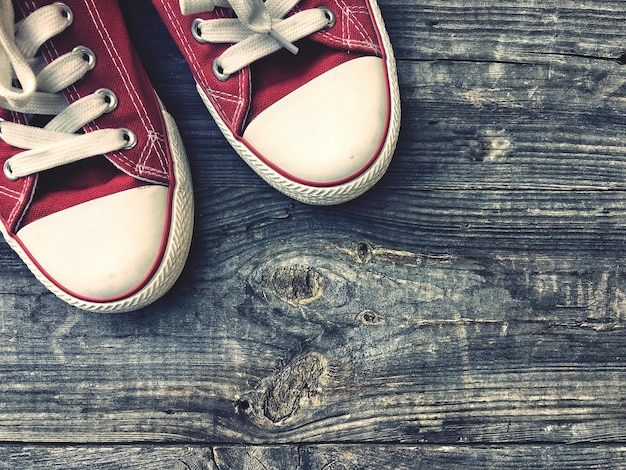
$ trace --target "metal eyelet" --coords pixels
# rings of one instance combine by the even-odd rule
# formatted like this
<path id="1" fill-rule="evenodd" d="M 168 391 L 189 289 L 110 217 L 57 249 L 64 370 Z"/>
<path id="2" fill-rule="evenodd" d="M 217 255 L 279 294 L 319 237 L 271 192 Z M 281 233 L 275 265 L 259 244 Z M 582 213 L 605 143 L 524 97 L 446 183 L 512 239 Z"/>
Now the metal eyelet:
<path id="1" fill-rule="evenodd" d="M 206 41 L 203 37 L 202 39 L 200 28 L 201 23 L 205 21 L 201 18 L 198 18 L 194 19 L 191 25 L 191 31 L 192 35 L 196 41 L 202 44 L 205 44 L 209 41 Z"/>
<path id="2" fill-rule="evenodd" d="M 10 160 L 6 160 L 3 167 L 4 174 L 6 178 L 10 181 L 16 181 L 20 178 L 14 176 L 13 173 L 12 169 L 10 165 Z"/>
<path id="3" fill-rule="evenodd" d="M 218 80 L 223 82 L 227 81 L 230 77 L 230 74 L 225 73 L 223 68 L 219 63 L 219 58 L 217 58 L 213 61 L 212 70 L 214 75 Z"/>
<path id="4" fill-rule="evenodd" d="M 78 46 L 73 49 L 72 53 L 73 52 L 79 52 L 82 54 L 83 58 L 88 64 L 88 70 L 92 70 L 96 64 L 96 56 L 92 50 L 84 46 Z"/>
<path id="5" fill-rule="evenodd" d="M 105 88 L 100 88 L 93 93 L 103 95 L 103 99 L 108 106 L 104 113 L 109 113 L 116 109 L 118 105 L 118 99 L 114 92 L 110 90 Z"/>
<path id="6" fill-rule="evenodd" d="M 336 24 L 336 17 L 334 13 L 329 8 L 325 7 L 317 7 L 319 8 L 323 11 L 328 21 L 326 28 L 330 28 Z"/>
<path id="7" fill-rule="evenodd" d="M 131 130 L 126 128 L 123 128 L 119 130 L 124 134 L 124 139 L 127 143 L 126 144 L 122 149 L 122 150 L 126 150 L 131 149 L 136 146 L 138 140 L 136 134 L 132 131 Z"/>
<path id="8" fill-rule="evenodd" d="M 67 20 L 68 25 L 72 23 L 74 18 L 74 16 L 72 10 L 65 4 L 61 2 L 54 2 L 53 6 L 54 5 L 57 6 L 61 11 L 62 16 Z"/>

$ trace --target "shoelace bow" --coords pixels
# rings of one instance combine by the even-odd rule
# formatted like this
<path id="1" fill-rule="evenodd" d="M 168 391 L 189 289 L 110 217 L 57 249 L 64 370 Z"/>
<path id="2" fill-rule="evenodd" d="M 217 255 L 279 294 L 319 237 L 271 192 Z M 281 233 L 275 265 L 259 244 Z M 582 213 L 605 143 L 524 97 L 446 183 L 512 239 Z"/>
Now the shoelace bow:
<path id="1" fill-rule="evenodd" d="M 221 80 L 226 80 L 229 76 L 256 61 L 284 47 L 294 54 L 298 52 L 298 48 L 292 43 L 321 30 L 333 24 L 335 20 L 333 13 L 325 8 L 314 8 L 298 12 L 287 18 L 283 19 L 301 0 L 227 0 L 226 0 L 179 0 L 182 14 L 189 14 L 213 11 L 215 7 L 231 8 L 235 13 L 237 18 L 222 18 L 207 20 L 194 20 L 192 33 L 198 41 L 212 43 L 229 43 L 233 44 L 214 61 L 213 68 L 214 75 Z"/>
<path id="2" fill-rule="evenodd" d="M 38 9 L 18 24 L 13 25 L 12 0 L 0 0 L 0 108 L 21 113 L 25 115 L 55 116 L 42 128 L 0 120 L 0 139 L 14 147 L 25 150 L 7 160 L 4 169 L 5 175 L 12 180 L 94 156 L 121 150 L 133 146 L 135 135 L 127 129 L 102 129 L 82 134 L 77 134 L 86 124 L 113 110 L 117 105 L 117 98 L 109 90 L 101 89 L 68 105 L 61 91 L 76 82 L 95 66 L 95 57 L 89 49 L 79 46 L 48 64 L 37 54 L 41 45 L 67 28 L 73 21 L 72 11 L 65 5 L 58 2 Z"/>

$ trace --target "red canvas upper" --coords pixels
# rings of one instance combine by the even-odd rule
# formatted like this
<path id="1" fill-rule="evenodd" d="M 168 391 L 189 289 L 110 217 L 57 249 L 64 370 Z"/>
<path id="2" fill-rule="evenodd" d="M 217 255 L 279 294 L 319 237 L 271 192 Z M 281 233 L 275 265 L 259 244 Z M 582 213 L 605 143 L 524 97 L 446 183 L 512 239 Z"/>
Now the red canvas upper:
<path id="1" fill-rule="evenodd" d="M 232 10 L 217 7 L 213 12 L 191 15 L 182 15 L 178 0 L 152 0 L 163 19 L 178 46 L 186 58 L 199 85 L 207 95 L 222 119 L 236 135 L 241 135 L 247 123 L 267 107 L 317 76 L 348 60 L 365 55 L 383 55 L 376 26 L 367 0 L 326 0 L 322 3 L 318 0 L 303 0 L 286 16 L 291 16 L 299 11 L 321 7 L 328 7 L 336 16 L 335 24 L 298 42 L 300 52 L 295 56 L 285 50 L 279 51 L 234 74 L 225 82 L 219 81 L 212 73 L 213 60 L 228 48 L 228 44 L 202 44 L 197 42 L 190 33 L 193 20 L 200 17 L 205 20 L 232 16 Z"/>
<path id="2" fill-rule="evenodd" d="M 159 104 L 147 77 L 130 44 L 116 0 L 64 0 L 74 13 L 74 21 L 66 30 L 43 45 L 41 50 L 48 63 L 80 45 L 91 49 L 96 57 L 96 67 L 63 93 L 70 103 L 103 88 L 111 89 L 119 99 L 119 105 L 114 111 L 85 126 L 85 132 L 106 128 L 129 128 L 137 135 L 137 145 L 130 149 L 83 161 L 20 179 L 12 183 L 0 173 L 0 215 L 9 231 L 14 232 L 21 226 L 49 214 L 95 198 L 148 183 L 170 184 L 169 153 Z M 26 15 L 52 2 L 45 0 L 18 1 L 16 15 Z M 0 164 L 21 151 L 0 141 Z M 23 116 L 0 109 L 0 118 L 23 123 Z"/>

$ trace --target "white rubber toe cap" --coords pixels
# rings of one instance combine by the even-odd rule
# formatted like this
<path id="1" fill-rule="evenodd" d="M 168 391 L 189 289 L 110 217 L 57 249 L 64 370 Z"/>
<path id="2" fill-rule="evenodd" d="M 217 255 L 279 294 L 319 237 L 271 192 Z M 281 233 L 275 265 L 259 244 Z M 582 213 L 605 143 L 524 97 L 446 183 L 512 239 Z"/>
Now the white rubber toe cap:
<path id="1" fill-rule="evenodd" d="M 301 180 L 323 184 L 344 180 L 363 170 L 376 156 L 385 133 L 388 105 L 386 77 L 382 59 L 375 57 L 361 57 L 342 64 L 322 74 L 270 106 L 249 123 L 242 137 L 258 152 L 282 172 Z"/>
<path id="2" fill-rule="evenodd" d="M 160 253 L 166 220 L 168 191 L 166 187 L 152 185 L 132 189 L 90 201 L 50 215 L 29 224 L 18 232 L 17 236 L 43 271 L 62 289 L 80 297 L 98 300 L 106 300 L 122 296 L 137 288 L 145 281 Z"/>

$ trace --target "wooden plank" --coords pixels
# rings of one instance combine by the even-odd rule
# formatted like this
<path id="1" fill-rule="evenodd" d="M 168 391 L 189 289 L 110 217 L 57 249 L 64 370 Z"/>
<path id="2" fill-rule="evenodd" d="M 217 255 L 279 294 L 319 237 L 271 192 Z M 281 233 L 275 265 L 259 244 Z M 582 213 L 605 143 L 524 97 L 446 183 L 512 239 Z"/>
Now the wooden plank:
<path id="1" fill-rule="evenodd" d="M 551 56 L 565 56 L 569 55 L 612 60 L 619 59 L 625 50 L 620 32 L 620 24 L 626 17 L 623 5 L 619 0 L 580 2 L 569 0 L 551 0 L 538 2 L 533 0 L 491 2 L 482 0 L 476 0 L 467 2 L 442 0 L 426 1 L 381 0 L 380 4 L 397 54 L 400 59 L 425 60 L 463 60 L 513 62 L 529 59 L 533 62 L 543 60 L 551 60 Z"/>
<path id="2" fill-rule="evenodd" d="M 549 64 L 509 64 L 436 61 L 432 62 L 411 62 L 400 66 L 401 80 L 406 81 L 404 124 L 401 144 L 385 184 L 390 188 L 402 187 L 436 189 L 527 189 L 579 189 L 600 190 L 623 189 L 625 154 L 623 117 L 625 113 L 623 67 L 611 62 L 575 58 L 555 61 Z"/>
<path id="3" fill-rule="evenodd" d="M 436 254 L 395 250 L 362 242 L 325 238 L 289 240 L 279 233 L 280 243 L 266 235 L 272 224 L 237 219 L 250 229 L 230 228 L 231 234 L 208 252 L 200 238 L 187 272 L 171 294 L 151 308 L 135 314 L 103 317 L 79 313 L 42 291 L 37 295 L 4 294 L 0 374 L 0 440 L 30 442 L 180 442 L 279 443 L 370 442 L 441 443 L 624 442 L 623 387 L 626 371 L 623 367 L 625 272 L 613 259 L 559 258 L 554 256 L 464 257 L 456 253 Z M 274 226 L 291 223 L 290 219 L 275 219 Z"/>
<path id="4" fill-rule="evenodd" d="M 141 469 L 150 470 L 219 470 L 213 463 L 212 449 L 186 446 L 167 446 L 161 447 L 144 445 L 140 446 L 133 445 L 125 446 L 61 446 L 57 447 L 25 445 L 6 445 L 0 447 L 0 469 L 35 469 L 84 470 L 90 469 L 107 470 Z"/>
<path id="5" fill-rule="evenodd" d="M 368 446 L 350 447 L 314 446 L 304 448 L 302 454 L 302 468 L 311 470 L 389 468 L 401 470 L 486 469 L 503 469 L 512 468 L 535 469 L 625 469 L 623 456 L 624 449 L 620 447 L 588 446 L 546 446 L 530 445 L 521 447 L 508 446 L 479 447 L 457 446 L 408 446 L 404 447 L 392 446 Z"/>
<path id="6" fill-rule="evenodd" d="M 388 191 L 382 188 L 376 188 L 369 194 L 355 202 L 336 207 L 319 209 L 295 204 L 268 191 L 264 198 L 258 190 L 226 190 L 211 194 L 199 209 L 207 218 L 205 249 L 225 260 L 238 250 L 247 250 L 245 232 L 253 236 L 260 249 L 277 241 L 299 243 L 309 238 L 316 240 L 323 246 L 323 238 L 349 239 L 355 242 L 365 239 L 392 249 L 432 253 L 455 253 L 491 257 L 497 253 L 509 256 L 523 252 L 550 253 L 559 252 L 566 257 L 585 256 L 585 252 L 593 252 L 595 256 L 611 259 L 624 249 L 625 235 L 623 229 L 625 218 L 623 194 L 619 192 L 529 191 L 422 191 L 402 190 Z M 234 238 L 224 247 L 220 238 L 225 233 L 242 238 Z M 228 247 L 233 250 L 222 254 Z"/>
<path id="7" fill-rule="evenodd" d="M 298 446 L 216 446 L 212 447 L 135 445 L 123 446 L 75 446 L 59 447 L 15 445 L 0 447 L 0 469 L 37 468 L 72 470 L 123 470 L 127 469 L 168 470 L 365 470 L 373 468 L 407 470 L 471 469 L 522 468 L 527 470 L 548 468 L 552 469 L 587 470 L 612 468 L 617 470 L 625 468 L 626 447 L 620 446 L 586 445 L 470 446 L 359 446 L 352 445 Z"/>

